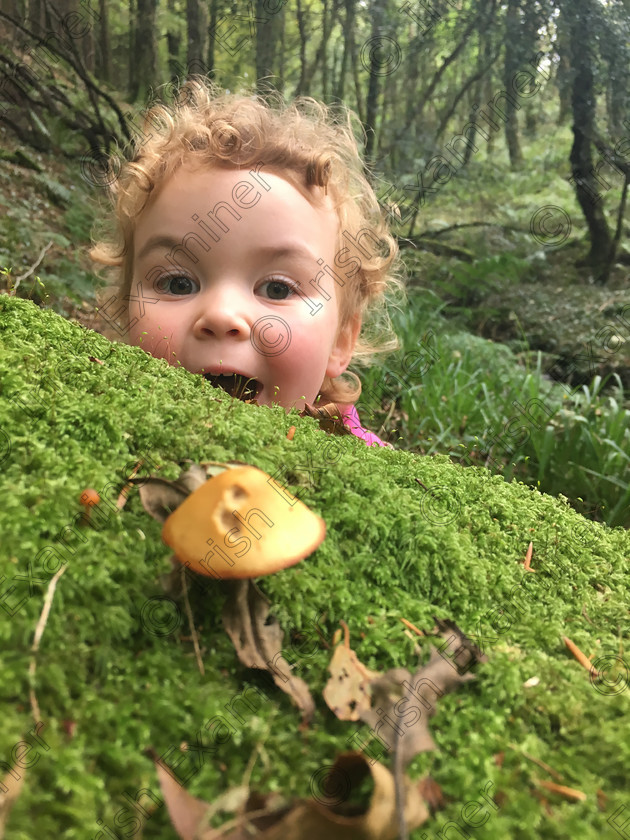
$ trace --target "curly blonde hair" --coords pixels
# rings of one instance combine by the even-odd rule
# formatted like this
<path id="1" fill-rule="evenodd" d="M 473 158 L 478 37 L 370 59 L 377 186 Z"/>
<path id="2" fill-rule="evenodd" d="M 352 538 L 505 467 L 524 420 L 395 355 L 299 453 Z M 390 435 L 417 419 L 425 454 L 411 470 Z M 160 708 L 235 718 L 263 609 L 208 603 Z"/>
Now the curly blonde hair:
<path id="1" fill-rule="evenodd" d="M 374 192 L 365 176 L 352 123 L 354 114 L 345 108 L 330 108 L 307 96 L 287 104 L 279 94 L 265 97 L 226 93 L 204 77 L 192 77 L 178 90 L 172 105 L 155 104 L 144 113 L 143 133 L 150 136 L 140 145 L 136 142 L 132 161 L 124 161 L 116 178 L 109 185 L 109 197 L 115 209 L 89 253 L 92 260 L 109 268 L 110 284 L 98 293 L 99 306 L 114 293 L 118 300 L 129 300 L 132 279 L 134 232 L 139 215 L 164 184 L 185 162 L 199 165 L 244 167 L 261 162 L 269 172 L 279 174 L 314 204 L 317 199 L 315 187 L 321 187 L 332 199 L 339 220 L 338 247 L 349 247 L 359 260 L 360 269 L 343 284 L 339 297 L 339 331 L 343 330 L 357 313 L 361 316 L 362 327 L 351 362 L 367 365 L 377 353 L 392 352 L 400 347 L 387 311 L 385 294 L 398 291 L 404 297 L 404 280 L 392 270 L 398 266 L 398 246 L 383 217 Z M 348 371 L 335 379 L 325 378 L 316 402 L 356 403 L 362 390 L 358 375 Z M 341 238 L 344 231 L 357 240 L 361 234 L 381 243 L 378 252 L 366 257 L 352 242 Z M 102 330 L 111 337 L 111 329 Z"/>

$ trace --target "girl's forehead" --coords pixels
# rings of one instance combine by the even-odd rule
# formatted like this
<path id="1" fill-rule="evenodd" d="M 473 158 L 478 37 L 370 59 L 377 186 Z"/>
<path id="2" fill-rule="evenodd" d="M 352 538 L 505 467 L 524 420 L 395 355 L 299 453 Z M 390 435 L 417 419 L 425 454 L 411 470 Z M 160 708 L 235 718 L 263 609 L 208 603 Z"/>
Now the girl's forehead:
<path id="1" fill-rule="evenodd" d="M 202 215 L 218 208 L 232 208 L 233 213 L 246 214 L 254 208 L 258 211 L 296 213 L 302 218 L 324 226 L 332 237 L 337 237 L 340 219 L 331 191 L 318 186 L 307 186 L 301 183 L 297 174 L 292 170 L 269 166 L 259 162 L 248 166 L 220 165 L 206 165 L 193 161 L 186 161 L 173 173 L 167 177 L 155 192 L 150 203 L 137 220 L 138 227 L 143 227 L 143 217 L 152 216 L 172 213 L 175 204 L 184 212 L 190 211 L 190 216 Z"/>

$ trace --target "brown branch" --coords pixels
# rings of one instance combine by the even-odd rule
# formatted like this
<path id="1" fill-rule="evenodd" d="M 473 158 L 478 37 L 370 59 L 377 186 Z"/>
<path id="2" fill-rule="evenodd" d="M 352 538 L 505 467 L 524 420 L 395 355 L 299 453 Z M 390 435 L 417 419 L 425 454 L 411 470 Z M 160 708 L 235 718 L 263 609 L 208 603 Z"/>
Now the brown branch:
<path id="1" fill-rule="evenodd" d="M 485 226 L 499 227 L 503 230 L 526 233 L 531 233 L 528 229 L 518 227 L 499 223 L 486 222 L 471 222 L 469 223 L 460 223 L 436 230 L 427 230 L 416 235 L 413 239 L 418 239 L 429 236 L 431 237 L 438 236 L 450 231 L 463 228 Z"/>
<path id="2" fill-rule="evenodd" d="M 33 643 L 31 649 L 31 660 L 29 666 L 29 675 L 30 687 L 29 694 L 32 709 L 36 723 L 41 721 L 41 715 L 35 691 L 36 658 L 43 633 L 49 616 L 56 587 L 58 581 L 67 568 L 67 564 L 64 564 L 54 575 L 49 582 L 41 614 L 36 626 Z"/>
<path id="3" fill-rule="evenodd" d="M 49 241 L 45 247 L 43 248 L 34 264 L 23 274 L 17 277 L 14 285 L 11 291 L 11 295 L 15 295 L 17 289 L 21 281 L 28 277 L 38 268 L 47 252 L 53 244 L 53 241 Z"/>

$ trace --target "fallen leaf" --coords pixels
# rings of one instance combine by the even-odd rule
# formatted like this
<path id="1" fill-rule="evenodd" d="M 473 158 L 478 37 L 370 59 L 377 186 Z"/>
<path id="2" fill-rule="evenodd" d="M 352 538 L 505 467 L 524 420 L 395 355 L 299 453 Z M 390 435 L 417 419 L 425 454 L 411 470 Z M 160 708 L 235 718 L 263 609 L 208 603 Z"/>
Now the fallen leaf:
<path id="1" fill-rule="evenodd" d="M 139 491 L 141 502 L 146 512 L 159 522 L 164 523 L 170 515 L 188 496 L 190 492 L 184 487 L 174 482 L 159 478 L 148 477 L 150 478 L 133 479 L 129 482 L 140 484 Z"/>
<path id="2" fill-rule="evenodd" d="M 24 782 L 25 772 L 21 767 L 17 769 L 9 770 L 4 777 L 0 786 L 0 840 L 5 837 L 5 829 L 11 809 L 19 797 Z"/>
<path id="3" fill-rule="evenodd" d="M 312 798 L 287 804 L 276 795 L 251 794 L 244 808 L 235 819 L 218 828 L 207 827 L 208 817 L 218 809 L 194 798 L 180 787 L 156 761 L 162 791 L 172 822 L 182 840 L 249 840 L 253 837 L 263 840 L 376 840 L 394 840 L 398 835 L 398 817 L 396 809 L 394 780 L 392 774 L 380 763 L 369 764 L 362 752 L 340 754 Z M 407 827 L 413 829 L 425 822 L 429 815 L 418 784 L 405 778 L 404 814 Z M 352 800 L 352 794 L 358 792 L 369 777 L 373 787 L 367 807 Z"/>
<path id="4" fill-rule="evenodd" d="M 432 814 L 445 808 L 445 799 L 440 785 L 428 776 L 421 780 L 418 784 L 419 793 L 426 802 Z"/>
<path id="5" fill-rule="evenodd" d="M 436 746 L 429 729 L 429 718 L 436 712 L 436 699 L 456 689 L 462 683 L 476 678 L 473 674 L 461 675 L 450 661 L 446 659 L 434 648 L 427 664 L 420 667 L 413 676 L 406 669 L 398 668 L 387 672 L 370 686 L 373 698 L 371 707 L 360 716 L 383 739 L 382 731 L 384 725 L 389 738 L 393 738 L 394 746 L 404 767 L 420 752 L 435 750 Z"/>
<path id="6" fill-rule="evenodd" d="M 154 749 L 146 750 L 154 762 L 161 790 L 174 828 L 182 840 L 195 840 L 197 828 L 203 820 L 210 806 L 201 800 L 194 797 L 184 788 L 164 766 Z"/>
<path id="7" fill-rule="evenodd" d="M 310 721 L 314 712 L 314 703 L 307 685 L 304 681 L 291 673 L 291 667 L 282 656 L 282 644 L 284 633 L 275 617 L 269 617 L 270 603 L 252 580 L 237 580 L 228 582 L 230 593 L 224 607 L 222 617 L 225 628 L 232 641 L 240 661 L 247 666 L 267 671 L 271 674 L 277 686 L 290 696 L 301 710 L 304 722 Z"/>
<path id="8" fill-rule="evenodd" d="M 323 697 L 331 711 L 341 720 L 359 720 L 363 712 L 369 710 L 371 702 L 369 688 L 371 681 L 380 676 L 377 672 L 373 672 L 366 668 L 359 660 L 356 654 L 349 646 L 349 631 L 344 622 L 345 639 L 335 649 L 328 667 L 331 676 L 323 690 Z"/>
<path id="9" fill-rule="evenodd" d="M 347 435 L 352 433 L 341 421 L 342 412 L 335 403 L 331 403 L 318 407 L 305 403 L 301 416 L 311 417 L 317 420 L 321 429 L 329 433 L 340 435 Z"/>
<path id="10" fill-rule="evenodd" d="M 454 633 L 459 643 L 453 659 L 448 659 L 433 648 L 428 663 L 420 667 L 413 676 L 406 668 L 395 668 L 381 674 L 369 671 L 358 659 L 355 652 L 350 649 L 347 627 L 345 640 L 335 648 L 329 667 L 331 677 L 322 693 L 329 708 L 342 720 L 363 720 L 393 752 L 403 768 L 419 753 L 436 749 L 427 721 L 435 712 L 435 699 L 458 688 L 462 683 L 475 679 L 474 673 L 461 673 L 460 668 L 469 668 L 474 663 L 488 660 L 452 621 L 435 619 L 442 638 L 451 640 Z M 387 738 L 381 733 L 384 727 Z M 431 692 L 428 699 L 426 688 Z"/>

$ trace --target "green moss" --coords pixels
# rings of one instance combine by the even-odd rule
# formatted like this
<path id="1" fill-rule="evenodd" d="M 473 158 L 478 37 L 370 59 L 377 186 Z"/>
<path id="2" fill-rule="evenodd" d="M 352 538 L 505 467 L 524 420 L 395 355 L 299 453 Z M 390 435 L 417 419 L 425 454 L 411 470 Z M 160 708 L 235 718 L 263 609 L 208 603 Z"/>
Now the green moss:
<path id="1" fill-rule="evenodd" d="M 308 796 L 312 774 L 348 747 L 347 739 L 363 727 L 335 720 L 321 699 L 330 653 L 313 644 L 315 620 L 329 640 L 340 618 L 348 622 L 353 647 L 369 668 L 415 667 L 414 645 L 398 618 L 431 628 L 433 615 L 450 618 L 469 634 L 482 637 L 490 662 L 478 668 L 478 679 L 441 700 L 432 724 L 438 751 L 416 757 L 409 770 L 414 776 L 430 772 L 448 797 L 449 807 L 413 835 L 432 837 L 492 780 L 500 807 L 482 827 L 485 838 L 599 838 L 611 813 L 627 802 L 627 771 L 630 761 L 629 691 L 605 695 L 566 651 L 560 636 L 568 635 L 588 654 L 614 656 L 627 641 L 629 532 L 591 523 L 557 500 L 478 469 L 453 466 L 447 457 L 423 457 L 402 451 L 371 450 L 355 437 L 330 438 L 310 418 L 236 402 L 197 376 L 148 357 L 142 350 L 114 344 L 26 301 L 0 296 L 0 451 L 2 475 L 0 594 L 16 586 L 0 607 L 1 671 L 3 719 L 0 760 L 9 760 L 12 748 L 33 724 L 29 701 L 29 652 L 49 578 L 66 559 L 39 652 L 35 686 L 49 750 L 28 771 L 27 782 L 10 820 L 11 837 L 91 838 L 125 806 L 123 795 L 145 788 L 160 793 L 146 747 L 184 759 L 178 771 L 186 776 L 197 753 L 178 750 L 203 730 L 204 764 L 186 785 L 191 792 L 210 800 L 242 779 L 254 750 L 260 749 L 251 777 L 254 786 Z M 57 537 L 80 513 L 79 494 L 89 486 L 114 503 L 126 475 L 141 456 L 161 466 L 160 474 L 176 478 L 182 460 L 242 460 L 259 467 L 293 490 L 327 522 L 327 538 L 307 561 L 259 582 L 286 632 L 285 643 L 298 673 L 311 685 L 318 709 L 310 730 L 298 732 L 299 714 L 288 698 L 257 673 L 240 665 L 219 620 L 224 595 L 220 585 L 192 587 L 191 600 L 203 651 L 205 677 L 197 669 L 186 620 L 167 601 L 159 579 L 170 567 L 158 524 L 144 512 L 135 491 L 122 512 L 94 511 L 94 525 L 65 530 L 66 549 Z M 552 765 L 569 785 L 587 793 L 586 802 L 569 803 L 547 792 L 551 814 L 533 794 L 535 778 L 550 778 L 510 743 Z M 163 808 L 156 809 L 144 830 L 144 839 L 175 837 Z M 247 686 L 257 686 L 271 698 L 247 708 L 241 701 L 232 716 L 224 707 Z M 523 576 L 522 563 L 530 538 L 534 543 L 534 574 Z M 30 562 L 34 579 L 32 598 L 23 580 Z M 121 837 L 134 837 L 134 823 L 117 826 Z M 605 812 L 597 807 L 598 787 L 608 796 Z M 298 427 L 292 443 L 285 438 L 290 424 Z M 210 732 L 202 727 L 219 714 Z M 71 738 L 67 721 L 77 724 Z"/>

